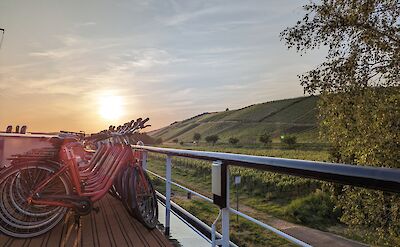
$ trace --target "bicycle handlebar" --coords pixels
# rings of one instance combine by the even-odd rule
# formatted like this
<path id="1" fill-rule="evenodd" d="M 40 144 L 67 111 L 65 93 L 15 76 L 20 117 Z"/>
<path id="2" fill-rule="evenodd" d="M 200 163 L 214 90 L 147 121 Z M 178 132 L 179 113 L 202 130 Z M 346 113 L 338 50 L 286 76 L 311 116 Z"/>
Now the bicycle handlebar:
<path id="1" fill-rule="evenodd" d="M 144 124 L 150 120 L 148 117 L 144 119 L 140 118 L 139 117 L 136 121 L 134 120 L 129 121 L 131 122 L 127 122 L 122 125 L 120 125 L 116 128 L 112 125 L 109 126 L 108 130 L 104 130 L 92 135 L 83 139 L 94 142 L 98 142 L 109 138 L 116 137 L 121 138 L 127 137 L 140 130 L 152 126 L 150 125 L 146 125 Z"/>

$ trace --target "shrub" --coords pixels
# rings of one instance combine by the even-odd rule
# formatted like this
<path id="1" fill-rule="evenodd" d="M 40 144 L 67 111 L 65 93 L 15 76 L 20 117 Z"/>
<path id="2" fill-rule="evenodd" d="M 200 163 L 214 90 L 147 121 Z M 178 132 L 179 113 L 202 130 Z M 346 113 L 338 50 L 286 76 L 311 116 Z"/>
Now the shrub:
<path id="1" fill-rule="evenodd" d="M 239 143 L 239 139 L 235 137 L 231 137 L 230 139 L 229 137 L 229 143 L 233 145 L 235 145 Z"/>
<path id="2" fill-rule="evenodd" d="M 175 143 L 178 143 L 180 141 L 177 139 L 173 139 L 174 144 Z"/>
<path id="3" fill-rule="evenodd" d="M 207 136 L 205 139 L 207 143 L 212 143 L 212 145 L 216 145 L 214 144 L 219 140 L 219 136 L 217 135 L 209 135 L 211 136 Z"/>
<path id="4" fill-rule="evenodd" d="M 193 141 L 198 142 L 201 138 L 201 134 L 197 133 L 194 133 L 193 137 Z"/>
<path id="5" fill-rule="evenodd" d="M 272 143 L 272 138 L 270 134 L 266 133 L 265 133 L 261 135 L 259 139 L 259 141 L 265 145 L 270 144 L 268 143 Z"/>
<path id="6" fill-rule="evenodd" d="M 318 189 L 317 191 L 305 197 L 299 198 L 294 200 L 287 206 L 285 210 L 285 214 L 289 216 L 299 223 L 322 229 L 328 225 L 337 223 L 340 216 L 340 212 L 334 209 L 334 203 L 331 199 L 329 194 Z"/>
<path id="7" fill-rule="evenodd" d="M 292 136 L 288 135 L 286 136 L 282 136 L 281 139 L 282 143 L 286 144 L 289 148 L 293 148 L 297 142 L 297 138 L 296 136 Z"/>

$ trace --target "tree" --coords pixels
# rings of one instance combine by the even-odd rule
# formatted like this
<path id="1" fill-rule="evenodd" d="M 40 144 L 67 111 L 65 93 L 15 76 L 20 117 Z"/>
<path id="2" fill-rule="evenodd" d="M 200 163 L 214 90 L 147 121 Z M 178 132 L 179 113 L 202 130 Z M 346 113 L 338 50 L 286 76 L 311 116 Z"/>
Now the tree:
<path id="1" fill-rule="evenodd" d="M 193 138 L 193 142 L 194 140 L 197 144 L 199 142 L 201 138 L 201 134 L 197 133 L 194 133 Z"/>
<path id="2" fill-rule="evenodd" d="M 259 141 L 265 145 L 272 143 L 272 137 L 271 135 L 267 133 L 263 133 L 259 138 Z"/>
<path id="3" fill-rule="evenodd" d="M 328 48 L 328 54 L 324 63 L 299 78 L 306 92 L 312 93 L 321 92 L 319 93 L 341 92 L 356 88 L 380 85 L 385 86 L 400 86 L 400 27 L 399 23 L 400 13 L 400 8 L 398 0 L 362 0 L 358 1 L 324 0 L 303 6 L 306 12 L 304 18 L 293 27 L 287 28 L 281 33 L 281 37 L 290 48 L 294 47 L 298 51 L 303 52 L 324 46 Z"/>
<path id="4" fill-rule="evenodd" d="M 305 15 L 295 26 L 286 29 L 281 33 L 281 37 L 289 47 L 304 52 L 324 46 L 328 48 L 327 60 L 316 68 L 299 77 L 306 93 L 321 93 L 319 105 L 320 132 L 332 145 L 332 159 L 337 162 L 393 167 L 399 167 L 400 153 L 400 122 L 400 89 L 400 5 L 398 0 L 361 0 L 355 1 L 323 0 L 304 5 Z M 377 244 L 393 245 L 390 240 L 399 237 L 400 227 L 400 196 L 381 192 L 345 186 L 332 188 L 338 209 L 342 210 L 341 221 L 354 228 L 359 227 L 368 228 L 378 233 L 380 237 L 375 240 Z"/>
<path id="5" fill-rule="evenodd" d="M 207 143 L 212 143 L 212 145 L 216 145 L 214 144 L 219 140 L 219 136 L 217 135 L 209 135 L 211 136 L 207 136 L 205 139 Z"/>
<path id="6" fill-rule="evenodd" d="M 281 139 L 282 143 L 286 144 L 289 148 L 294 148 L 294 147 L 297 142 L 297 137 L 295 136 L 288 135 L 285 135 L 281 136 Z"/>
<path id="7" fill-rule="evenodd" d="M 229 143 L 233 145 L 235 145 L 239 143 L 239 139 L 235 137 L 231 137 L 230 139 L 229 137 Z"/>

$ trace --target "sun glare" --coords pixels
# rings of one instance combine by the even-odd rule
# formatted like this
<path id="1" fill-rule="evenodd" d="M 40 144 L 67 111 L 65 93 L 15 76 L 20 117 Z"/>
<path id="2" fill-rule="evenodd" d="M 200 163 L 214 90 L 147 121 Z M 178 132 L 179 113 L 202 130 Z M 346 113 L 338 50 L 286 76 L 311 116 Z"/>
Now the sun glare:
<path id="1" fill-rule="evenodd" d="M 111 120 L 116 120 L 120 118 L 122 116 L 123 112 L 123 108 L 122 99 L 120 96 L 109 95 L 107 96 L 102 96 L 100 99 L 99 113 L 104 119 Z"/>

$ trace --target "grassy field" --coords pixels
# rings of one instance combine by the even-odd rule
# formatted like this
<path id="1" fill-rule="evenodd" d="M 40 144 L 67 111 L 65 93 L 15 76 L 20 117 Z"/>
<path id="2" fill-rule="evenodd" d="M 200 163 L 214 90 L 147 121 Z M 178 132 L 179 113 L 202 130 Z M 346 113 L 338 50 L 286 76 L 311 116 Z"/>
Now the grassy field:
<path id="1" fill-rule="evenodd" d="M 259 136 L 266 132 L 272 135 L 276 139 L 283 134 L 289 134 L 297 136 L 298 142 L 305 143 L 314 143 L 319 142 L 317 130 L 317 112 L 316 108 L 318 97 L 312 96 L 262 103 L 249 106 L 240 109 L 209 113 L 204 113 L 182 121 L 174 123 L 164 128 L 148 133 L 155 138 L 162 138 L 165 142 L 170 142 L 175 139 L 184 142 L 192 142 L 194 133 L 199 133 L 204 138 L 209 135 L 219 135 L 221 143 L 228 143 L 229 137 L 237 137 L 242 145 L 254 144 L 258 143 Z"/>

